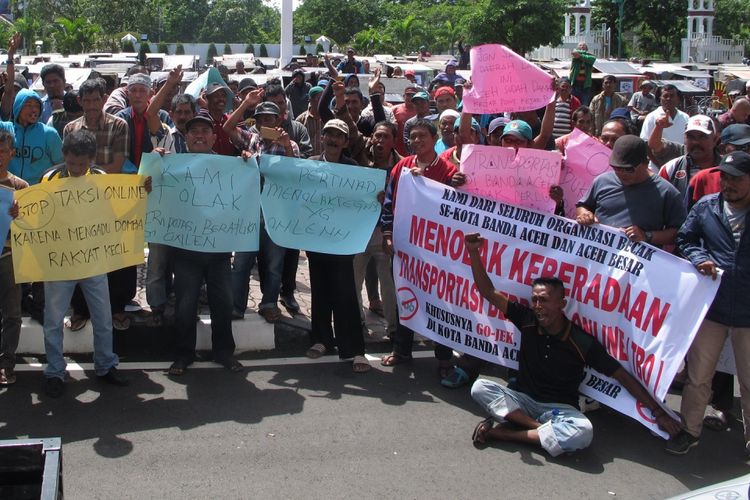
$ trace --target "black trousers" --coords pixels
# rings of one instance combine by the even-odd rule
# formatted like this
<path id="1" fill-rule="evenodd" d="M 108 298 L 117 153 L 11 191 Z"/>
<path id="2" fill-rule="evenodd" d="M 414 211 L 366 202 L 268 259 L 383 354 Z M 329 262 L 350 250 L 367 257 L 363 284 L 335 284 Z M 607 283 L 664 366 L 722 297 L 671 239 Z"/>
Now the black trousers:
<path id="1" fill-rule="evenodd" d="M 332 350 L 335 345 L 338 349 L 339 357 L 343 359 L 364 354 L 364 340 L 361 323 L 359 307 L 355 288 L 353 264 L 354 255 L 335 255 L 312 252 L 307 252 L 309 268 L 311 295 L 311 322 L 312 326 L 311 339 L 313 344 L 320 343 L 326 346 L 326 350 Z M 331 323 L 332 316 L 335 329 L 335 338 Z"/>

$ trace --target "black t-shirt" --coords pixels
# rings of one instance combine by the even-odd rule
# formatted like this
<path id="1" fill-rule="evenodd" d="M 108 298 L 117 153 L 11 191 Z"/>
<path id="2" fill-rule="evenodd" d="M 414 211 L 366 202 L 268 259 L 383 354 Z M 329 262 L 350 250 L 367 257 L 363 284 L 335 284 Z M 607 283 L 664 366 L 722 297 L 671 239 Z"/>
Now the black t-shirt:
<path id="1" fill-rule="evenodd" d="M 545 335 L 539 326 L 536 316 L 531 309 L 515 302 L 509 302 L 506 317 L 523 333 L 519 355 L 519 370 L 516 380 L 509 385 L 511 389 L 523 392 L 537 401 L 547 403 L 564 403 L 578 408 L 578 388 L 584 377 L 584 366 L 588 365 L 606 376 L 611 376 L 621 365 L 609 355 L 601 344 L 575 324 L 570 323 L 570 327 L 555 335 Z"/>

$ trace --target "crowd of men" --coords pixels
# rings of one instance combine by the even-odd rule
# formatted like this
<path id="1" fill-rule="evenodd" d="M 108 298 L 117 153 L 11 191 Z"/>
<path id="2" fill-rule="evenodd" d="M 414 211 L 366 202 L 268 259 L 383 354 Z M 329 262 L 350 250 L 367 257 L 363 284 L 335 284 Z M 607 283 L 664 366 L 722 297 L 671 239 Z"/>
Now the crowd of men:
<path id="1" fill-rule="evenodd" d="M 750 301 L 741 290 L 749 281 L 750 238 L 745 233 L 746 214 L 750 209 L 750 102 L 743 96 L 718 120 L 702 115 L 690 117 L 679 109 L 682 95 L 676 87 L 643 81 L 629 101 L 616 92 L 614 76 L 604 76 L 601 91 L 593 96 L 591 70 L 594 58 L 583 44 L 574 52 L 571 74 L 556 80 L 556 99 L 538 111 L 473 116 L 461 111 L 461 93 L 472 85 L 455 74 L 460 62 L 453 60 L 423 88 L 410 78 L 399 104 L 387 103 L 379 69 L 374 69 L 367 97 L 361 92 L 357 75 L 368 71 L 351 48 L 337 68 L 326 58 L 328 74 L 307 80 L 304 71 L 295 71 L 286 87 L 276 78 L 259 85 L 248 75 L 237 82 L 235 100 L 226 82 L 209 82 L 198 98 L 180 92 L 181 68 L 154 82 L 145 67 L 132 67 L 124 85 L 110 92 L 101 78 L 88 79 L 75 91 L 67 87 L 64 68 L 51 63 L 41 70 L 44 98 L 26 88 L 24 79 L 15 77 L 13 57 L 21 39 L 15 35 L 9 45 L 6 82 L 0 106 L 0 185 L 12 190 L 67 177 L 137 172 L 143 154 L 206 153 L 246 158 L 275 155 L 381 169 L 388 173 L 382 196 L 382 215 L 363 254 L 342 256 L 307 251 L 312 299 L 309 358 L 336 353 L 360 373 L 371 369 L 365 353 L 361 288 L 366 283 L 370 309 L 384 315 L 394 350 L 380 361 L 386 367 L 410 362 L 415 332 L 399 322 L 391 263 L 398 183 L 403 169 L 458 188 L 467 181 L 459 166 L 464 144 L 558 150 L 563 154 L 575 128 L 611 148 L 610 170 L 598 177 L 576 208 L 576 222 L 586 225 L 599 223 L 621 229 L 629 239 L 672 251 L 692 262 L 701 273 L 715 278 L 722 269 L 722 284 L 688 355 L 680 422 L 674 421 L 598 342 L 564 316 L 565 296 L 562 281 L 543 275 L 534 283 L 530 308 L 514 302 L 493 286 L 477 257 L 482 235 L 467 235 L 472 271 L 480 292 L 523 332 L 518 371 L 507 388 L 479 377 L 483 362 L 435 343 L 440 383 L 453 389 L 473 383 L 471 393 L 490 416 L 475 428 L 472 439 L 479 444 L 494 439 L 536 443 L 553 455 L 586 447 L 591 441 L 591 424 L 578 407 L 577 387 L 587 364 L 616 379 L 651 411 L 658 424 L 672 436 L 666 450 L 682 455 L 697 443 L 703 426 L 727 428 L 733 401 L 733 377 L 713 375 L 724 340 L 730 338 L 738 361 L 750 353 Z M 205 283 L 211 315 L 212 359 L 232 372 L 243 370 L 236 357 L 231 321 L 246 316 L 251 272 L 257 263 L 262 295 L 257 312 L 270 324 L 280 320 L 280 305 L 295 314 L 301 309 L 295 297 L 300 250 L 278 246 L 261 226 L 259 252 L 209 253 L 150 243 L 145 287 L 152 326 L 162 326 L 170 292 L 174 292 L 176 341 L 169 376 L 181 377 L 196 358 L 196 313 L 201 286 Z M 0 258 L 0 312 L 3 318 L 0 351 L 0 385 L 12 385 L 23 306 L 43 324 L 47 359 L 45 393 L 56 398 L 64 393 L 63 322 L 69 307 L 73 310 L 64 327 L 78 331 L 90 320 L 93 324 L 95 373 L 104 381 L 120 386 L 129 383 L 117 369 L 118 359 L 112 348 L 112 331 L 131 327 L 125 309 L 137 292 L 134 266 L 80 280 L 16 285 L 8 240 Z M 750 451 L 750 376 L 747 363 L 737 362 L 748 451 Z M 564 214 L 563 194 L 557 185 L 550 190 L 558 214 Z"/>

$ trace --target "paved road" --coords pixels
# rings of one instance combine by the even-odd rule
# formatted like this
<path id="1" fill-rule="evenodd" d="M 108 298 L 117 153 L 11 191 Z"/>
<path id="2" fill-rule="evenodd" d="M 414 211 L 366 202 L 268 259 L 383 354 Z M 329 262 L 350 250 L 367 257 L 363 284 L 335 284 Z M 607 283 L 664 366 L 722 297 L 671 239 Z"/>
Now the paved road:
<path id="1" fill-rule="evenodd" d="M 42 394 L 42 376 L 34 366 L 23 366 L 16 386 L 0 391 L 0 439 L 54 436 L 63 437 L 65 496 L 74 499 L 103 498 L 535 498 L 661 498 L 748 473 L 740 426 L 722 434 L 707 431 L 699 447 L 683 458 L 664 454 L 662 442 L 632 420 L 604 408 L 589 414 L 596 428 L 593 446 L 582 452 L 553 459 L 534 448 L 507 443 L 480 450 L 473 448 L 469 435 L 481 416 L 466 390 L 448 390 L 439 386 L 429 351 L 410 365 L 391 368 L 376 366 L 369 374 L 355 375 L 348 365 L 329 358 L 313 363 L 291 351 L 287 359 L 267 359 L 267 353 L 243 356 L 248 371 L 233 375 L 206 362 L 207 368 L 193 368 L 180 380 L 171 380 L 164 374 L 165 361 L 145 365 L 140 361 L 122 365 L 133 382 L 126 388 L 103 386 L 86 372 L 73 370 L 64 397 L 53 401 Z M 679 406 L 678 396 L 669 396 L 672 407 Z M 489 376 L 502 376 L 500 368 Z"/>

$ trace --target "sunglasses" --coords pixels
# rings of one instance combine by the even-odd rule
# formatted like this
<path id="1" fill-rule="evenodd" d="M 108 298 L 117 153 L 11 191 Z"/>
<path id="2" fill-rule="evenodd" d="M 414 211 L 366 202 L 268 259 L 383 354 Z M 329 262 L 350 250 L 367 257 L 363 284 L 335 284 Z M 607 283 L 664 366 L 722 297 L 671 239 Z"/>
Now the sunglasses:
<path id="1" fill-rule="evenodd" d="M 612 168 L 615 172 L 626 173 L 634 173 L 637 167 L 618 167 L 612 166 Z"/>

